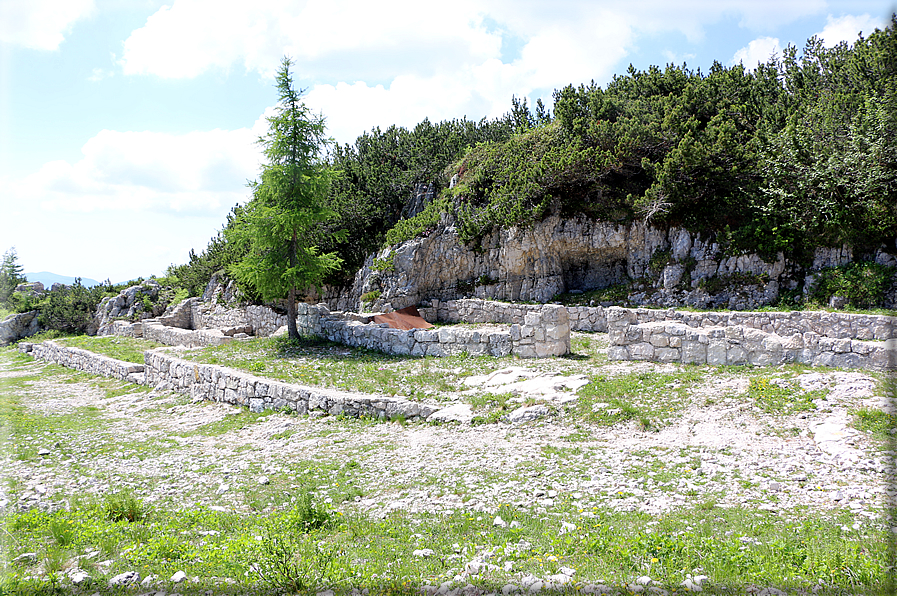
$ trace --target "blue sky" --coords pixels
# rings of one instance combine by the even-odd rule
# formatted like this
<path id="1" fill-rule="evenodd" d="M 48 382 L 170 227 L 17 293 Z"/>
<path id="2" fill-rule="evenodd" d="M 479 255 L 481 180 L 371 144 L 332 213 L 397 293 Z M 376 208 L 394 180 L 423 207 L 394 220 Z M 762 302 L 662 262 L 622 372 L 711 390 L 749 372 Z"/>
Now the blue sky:
<path id="1" fill-rule="evenodd" d="M 754 66 L 790 43 L 801 48 L 810 36 L 819 35 L 829 46 L 886 25 L 897 4 L 881 0 L 586 1 L 456 0 L 450 2 L 335 0 L 322 1 L 136 0 L 0 0 L 0 253 L 14 246 L 23 269 L 117 281 L 164 272 L 168 265 L 187 262 L 189 249 L 203 250 L 234 205 L 249 198 L 245 182 L 258 176 L 259 152 L 253 142 L 265 129 L 264 115 L 277 100 L 272 76 L 284 54 L 295 59 L 296 84 L 307 90 L 306 103 L 326 116 L 329 133 L 340 143 L 352 143 L 364 130 L 396 124 L 410 127 L 422 120 L 495 117 L 509 111 L 512 95 L 550 100 L 553 88 L 593 81 L 603 85 L 632 64 L 637 68 L 683 62 L 706 71 L 713 62 Z"/>

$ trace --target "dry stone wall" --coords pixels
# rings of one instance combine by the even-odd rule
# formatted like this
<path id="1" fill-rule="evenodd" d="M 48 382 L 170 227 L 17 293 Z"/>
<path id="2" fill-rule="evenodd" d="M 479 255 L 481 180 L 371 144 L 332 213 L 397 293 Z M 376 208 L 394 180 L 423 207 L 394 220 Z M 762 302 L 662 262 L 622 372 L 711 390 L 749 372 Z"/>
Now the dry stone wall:
<path id="1" fill-rule="evenodd" d="M 515 322 L 506 328 L 474 329 L 454 326 L 435 329 L 397 330 L 386 325 L 369 322 L 372 317 L 353 313 L 331 312 L 323 305 L 311 305 L 299 304 L 298 308 L 297 325 L 301 333 L 319 336 L 343 344 L 377 350 L 389 354 L 420 356 L 443 356 L 463 353 L 497 356 L 515 355 L 524 358 L 559 356 L 570 352 L 570 330 L 566 309 L 551 304 L 524 314 L 519 322 Z"/>
<path id="2" fill-rule="evenodd" d="M 828 318 L 829 313 L 764 313 L 749 317 L 726 316 L 745 313 L 678 313 L 674 311 L 656 311 L 650 314 L 643 309 L 635 310 L 614 307 L 606 309 L 610 346 L 607 357 L 616 360 L 645 360 L 720 365 L 774 365 L 786 363 L 801 363 L 809 365 L 886 370 L 897 368 L 897 337 L 894 318 L 865 315 L 837 315 L 833 327 L 818 327 L 819 322 Z M 853 337 L 844 336 L 852 329 Z M 767 317 L 772 314 L 783 316 Z"/>
<path id="3" fill-rule="evenodd" d="M 332 415 L 365 416 L 386 419 L 401 417 L 405 419 L 426 419 L 442 408 L 438 404 L 417 402 L 399 398 L 309 387 L 259 378 L 249 374 L 219 366 L 193 363 L 156 351 L 145 352 L 145 364 L 128 363 L 80 349 L 61 346 L 51 340 L 40 344 L 20 342 L 19 349 L 32 357 L 89 373 L 147 385 L 190 395 L 194 400 L 208 400 L 244 406 L 255 412 L 260 412 L 266 409 L 289 410 L 302 414 L 318 411 Z"/>
<path id="4" fill-rule="evenodd" d="M 527 313 L 542 313 L 544 309 L 563 308 L 567 314 L 567 323 L 571 331 L 607 332 L 607 325 L 603 307 L 560 307 L 556 305 L 528 304 L 511 303 L 491 300 L 471 299 L 461 299 L 445 301 L 435 300 L 425 303 L 429 306 L 419 307 L 419 313 L 429 322 L 462 323 L 491 323 L 524 324 Z"/>
<path id="5" fill-rule="evenodd" d="M 46 341 L 39 344 L 24 342 L 19 342 L 19 350 L 30 355 L 35 358 L 58 364 L 65 367 L 107 377 L 134 382 L 141 382 L 142 378 L 139 374 L 144 372 L 144 365 L 126 362 L 101 355 L 82 349 L 62 346 L 52 341 Z"/>
<path id="6" fill-rule="evenodd" d="M 437 404 L 414 402 L 399 398 L 315 388 L 265 379 L 216 365 L 202 364 L 186 361 L 158 351 L 150 351 L 145 354 L 145 384 L 168 388 L 191 396 L 195 400 L 207 400 L 244 406 L 255 412 L 260 412 L 266 409 L 289 410 L 304 414 L 314 411 L 326 412 L 331 415 L 362 416 L 384 418 L 426 419 L 441 408 Z"/>

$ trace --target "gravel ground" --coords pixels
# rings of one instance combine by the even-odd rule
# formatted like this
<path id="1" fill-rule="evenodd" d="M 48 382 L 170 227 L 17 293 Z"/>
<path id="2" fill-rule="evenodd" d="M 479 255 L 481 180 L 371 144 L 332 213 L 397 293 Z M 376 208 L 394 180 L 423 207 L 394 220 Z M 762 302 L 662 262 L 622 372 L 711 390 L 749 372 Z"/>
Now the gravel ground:
<path id="1" fill-rule="evenodd" d="M 689 390 L 687 403 L 672 421 L 658 430 L 643 430 L 635 420 L 609 427 L 590 424 L 575 410 L 575 402 L 550 408 L 549 415 L 522 424 L 402 424 L 274 413 L 260 417 L 220 403 L 192 403 L 182 395 L 134 389 L 107 398 L 108 387 L 87 376 L 47 375 L 27 383 L 20 402 L 34 412 L 53 415 L 93 413 L 90 425 L 41 436 L 32 447 L 43 455 L 19 460 L 7 440 L 0 468 L 9 490 L 0 499 L 3 508 L 59 507 L 71 497 L 128 487 L 146 501 L 179 508 L 199 503 L 247 512 L 261 495 L 298 488 L 304 475 L 314 466 L 321 499 L 345 493 L 347 486 L 334 486 L 329 470 L 341 469 L 354 493 L 337 507 L 382 516 L 397 508 L 415 512 L 447 512 L 461 508 L 489 513 L 505 502 L 548 514 L 557 502 L 576 503 L 585 517 L 596 507 L 655 513 L 712 502 L 719 507 L 745 506 L 778 511 L 785 516 L 801 505 L 818 511 L 837 507 L 851 511 L 857 521 L 881 519 L 884 506 L 897 504 L 893 451 L 848 426 L 859 407 L 892 408 L 875 376 L 857 372 L 807 372 L 791 380 L 805 390 L 829 388 L 827 399 L 814 410 L 792 415 L 766 414 L 744 396 L 749 376 L 736 372 L 708 376 Z M 595 366 L 593 372 L 610 376 L 637 370 L 676 373 L 676 366 L 641 363 L 614 363 Z M 0 379 L 40 372 L 46 365 L 1 363 Z M 227 431 L 229 417 L 243 420 Z"/>

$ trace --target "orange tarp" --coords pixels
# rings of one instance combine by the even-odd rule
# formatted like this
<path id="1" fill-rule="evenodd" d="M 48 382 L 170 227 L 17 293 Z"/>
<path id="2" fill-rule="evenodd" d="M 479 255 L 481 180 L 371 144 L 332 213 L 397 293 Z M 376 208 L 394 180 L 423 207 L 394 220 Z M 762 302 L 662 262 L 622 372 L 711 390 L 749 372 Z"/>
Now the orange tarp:
<path id="1" fill-rule="evenodd" d="M 424 320 L 415 306 L 410 306 L 390 313 L 379 315 L 375 315 L 373 319 L 375 323 L 387 323 L 390 327 L 402 330 L 421 329 L 427 329 L 433 327 L 433 325 Z"/>

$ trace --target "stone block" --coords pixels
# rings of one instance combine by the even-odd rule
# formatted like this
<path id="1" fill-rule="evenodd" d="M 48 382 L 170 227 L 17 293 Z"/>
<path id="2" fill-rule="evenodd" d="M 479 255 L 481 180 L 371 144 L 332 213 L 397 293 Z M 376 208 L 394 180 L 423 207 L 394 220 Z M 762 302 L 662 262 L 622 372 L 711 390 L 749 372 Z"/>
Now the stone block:
<path id="1" fill-rule="evenodd" d="M 629 352 L 633 360 L 652 360 L 654 357 L 654 346 L 647 342 L 641 342 L 629 346 Z"/>
<path id="2" fill-rule="evenodd" d="M 426 356 L 441 357 L 446 355 L 445 345 L 438 343 L 423 344 L 426 345 Z"/>
<path id="3" fill-rule="evenodd" d="M 652 334 L 649 341 L 650 344 L 656 347 L 665 347 L 669 346 L 670 340 L 668 336 L 661 332 Z"/>
<path id="4" fill-rule="evenodd" d="M 706 350 L 706 363 L 712 365 L 724 365 L 728 363 L 727 352 L 728 354 L 728 342 L 724 339 L 713 339 L 708 342 Z"/>
<path id="5" fill-rule="evenodd" d="M 613 360 L 621 360 L 625 361 L 630 360 L 630 355 L 628 349 L 624 346 L 613 345 L 609 347 L 607 351 L 607 355 L 608 359 Z"/>
<path id="6" fill-rule="evenodd" d="M 739 326 L 730 326 L 725 328 L 725 337 L 729 339 L 740 340 L 744 338 L 745 334 L 744 329 Z"/>
<path id="7" fill-rule="evenodd" d="M 781 357 L 781 351 L 774 353 L 759 350 L 749 352 L 747 358 L 748 363 L 755 366 L 767 366 L 779 363 L 779 359 L 777 356 Z"/>
<path id="8" fill-rule="evenodd" d="M 660 347 L 655 350 L 655 360 L 662 362 L 675 362 L 680 360 L 680 350 L 675 348 Z"/>
<path id="9" fill-rule="evenodd" d="M 683 341 L 683 336 L 670 336 L 669 339 L 669 347 L 674 348 L 681 348 Z"/>
<path id="10" fill-rule="evenodd" d="M 730 345 L 726 352 L 726 363 L 730 365 L 741 365 L 747 363 L 748 353 L 743 346 L 737 345 Z M 708 360 L 709 362 L 709 355 Z"/>
<path id="11" fill-rule="evenodd" d="M 706 345 L 696 341 L 688 341 L 686 340 L 681 342 L 681 346 L 680 351 L 683 363 L 688 363 L 703 364 L 707 362 L 707 347 Z"/>

